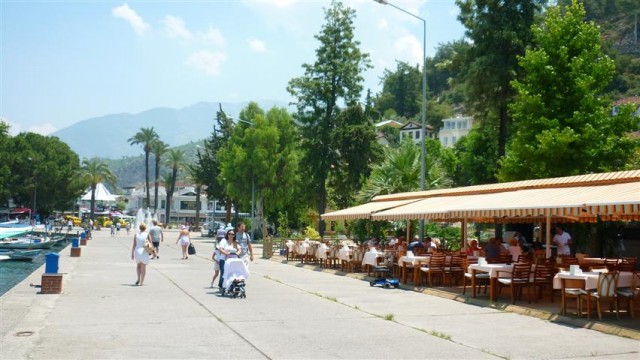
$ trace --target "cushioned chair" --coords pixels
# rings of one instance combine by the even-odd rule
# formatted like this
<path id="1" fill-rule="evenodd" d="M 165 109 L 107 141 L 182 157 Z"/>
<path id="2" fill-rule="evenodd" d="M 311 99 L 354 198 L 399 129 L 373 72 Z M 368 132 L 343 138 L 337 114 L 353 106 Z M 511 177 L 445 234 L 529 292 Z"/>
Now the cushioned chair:
<path id="1" fill-rule="evenodd" d="M 455 254 L 450 257 L 450 261 L 448 263 L 445 263 L 444 277 L 449 277 L 449 286 L 452 287 L 455 280 L 457 286 L 458 280 L 462 278 L 465 272 L 464 265 L 465 256 L 460 254 Z"/>
<path id="2" fill-rule="evenodd" d="M 419 274 L 418 282 L 415 286 L 420 286 L 420 279 L 424 274 L 427 279 L 429 286 L 433 287 L 432 278 L 436 276 L 440 278 L 442 284 L 444 283 L 445 263 L 445 254 L 431 254 L 428 264 L 422 263 L 420 264 L 420 268 L 421 274 Z"/>
<path id="3" fill-rule="evenodd" d="M 627 302 L 627 313 L 633 318 L 635 318 L 634 313 L 634 307 L 636 302 L 640 297 L 640 272 L 635 272 L 632 276 L 631 286 L 627 288 L 620 288 L 616 291 L 618 298 L 618 303 L 621 299 L 625 299 Z"/>
<path id="4" fill-rule="evenodd" d="M 535 269 L 531 278 L 531 284 L 535 290 L 536 298 L 536 302 L 540 299 L 542 299 L 544 290 L 548 288 L 550 292 L 550 298 L 553 303 L 553 278 L 555 275 L 555 269 L 552 263 L 547 262 L 545 263 L 540 263 L 535 266 Z"/>
<path id="5" fill-rule="evenodd" d="M 615 305 L 616 315 L 619 319 L 617 292 L 617 288 L 619 275 L 618 271 L 612 271 L 605 273 L 600 273 L 598 278 L 596 291 L 580 289 L 580 298 L 579 300 L 582 306 L 582 299 L 586 300 L 586 304 L 587 318 L 590 319 L 591 307 L 591 300 L 595 299 L 596 301 L 598 316 L 601 321 L 602 317 L 601 308 L 601 303 L 608 302 L 613 305 Z"/>
<path id="6" fill-rule="evenodd" d="M 500 277 L 500 273 L 510 273 L 507 271 L 497 271 L 498 281 L 498 286 L 501 288 L 506 286 L 511 288 L 511 292 L 512 304 L 515 304 L 515 300 L 521 298 L 523 288 L 529 287 L 531 274 L 531 263 L 525 262 L 527 263 L 515 263 L 508 279 Z M 530 293 L 529 296 L 529 303 L 530 301 Z"/>
<path id="7" fill-rule="evenodd" d="M 464 266 L 463 267 L 465 271 L 463 279 L 463 296 L 466 292 L 467 281 L 469 281 L 469 284 L 473 284 L 473 274 L 468 269 L 469 265 L 477 264 L 478 259 L 471 259 L 467 258 L 464 262 Z M 475 277 L 476 286 L 479 288 L 480 286 L 484 285 L 484 292 L 486 295 L 488 286 L 490 281 L 490 277 L 488 273 L 482 272 L 476 272 Z M 476 289 L 471 292 L 476 294 L 477 290 Z"/>
<path id="8" fill-rule="evenodd" d="M 585 286 L 585 279 L 571 279 L 561 278 L 561 314 L 566 316 L 567 302 L 570 299 L 575 299 L 577 306 L 577 314 L 580 318 L 582 312 L 580 297 Z"/>

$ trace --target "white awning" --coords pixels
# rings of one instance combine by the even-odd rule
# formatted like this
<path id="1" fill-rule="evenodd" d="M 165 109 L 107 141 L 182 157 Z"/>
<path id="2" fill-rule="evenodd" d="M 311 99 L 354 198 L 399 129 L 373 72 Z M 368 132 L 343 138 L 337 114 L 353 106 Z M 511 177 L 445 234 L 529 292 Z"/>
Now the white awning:
<path id="1" fill-rule="evenodd" d="M 369 219 L 373 213 L 380 211 L 389 209 L 404 205 L 418 201 L 418 199 L 412 199 L 410 200 L 377 201 L 376 201 L 333 212 L 327 213 L 321 215 L 322 219 L 327 220 L 340 220 L 363 219 Z"/>
<path id="2" fill-rule="evenodd" d="M 584 186 L 530 189 L 481 194 L 433 197 L 425 199 L 406 205 L 373 214 L 371 219 L 378 220 L 427 219 L 449 221 L 463 219 L 519 218 L 559 217 L 593 219 L 597 216 L 626 218 L 630 219 L 640 216 L 640 182 L 625 183 L 594 186 Z"/>

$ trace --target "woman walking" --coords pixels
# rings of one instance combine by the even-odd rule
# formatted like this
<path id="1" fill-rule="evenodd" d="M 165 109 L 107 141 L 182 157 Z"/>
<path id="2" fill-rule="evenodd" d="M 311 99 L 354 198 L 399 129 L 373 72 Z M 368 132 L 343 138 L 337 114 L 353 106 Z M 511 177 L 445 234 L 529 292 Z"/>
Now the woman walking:
<path id="1" fill-rule="evenodd" d="M 148 232 L 146 232 L 146 224 L 140 224 L 139 229 L 140 230 L 135 236 L 134 234 L 131 256 L 132 260 L 136 262 L 137 280 L 134 285 L 142 286 L 145 278 L 146 272 L 146 266 L 149 262 L 150 257 L 148 252 L 144 248 L 144 243 L 148 236 Z"/>
<path id="2" fill-rule="evenodd" d="M 220 276 L 218 284 L 220 291 L 224 294 L 223 284 L 224 270 L 224 265 L 226 260 L 229 255 L 233 254 L 237 255 L 241 251 L 239 243 L 236 242 L 235 237 L 235 233 L 233 229 L 227 231 L 225 239 L 221 240 L 218 246 L 219 252 L 219 260 Z"/>
<path id="3" fill-rule="evenodd" d="M 181 228 L 178 239 L 177 238 L 176 244 L 180 243 L 182 250 L 182 259 L 188 259 L 188 253 L 187 253 L 190 242 L 189 232 L 186 227 L 185 225 L 181 225 Z"/>

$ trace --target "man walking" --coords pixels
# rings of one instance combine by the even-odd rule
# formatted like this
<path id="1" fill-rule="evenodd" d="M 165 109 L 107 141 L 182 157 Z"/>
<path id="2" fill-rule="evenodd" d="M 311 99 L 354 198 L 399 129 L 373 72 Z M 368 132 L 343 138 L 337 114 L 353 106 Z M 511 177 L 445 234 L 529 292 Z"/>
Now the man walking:
<path id="1" fill-rule="evenodd" d="M 245 231 L 246 227 L 243 222 L 239 222 L 237 226 L 236 237 L 236 241 L 240 244 L 241 250 L 241 257 L 247 266 L 250 261 L 247 261 L 247 256 L 251 262 L 253 259 L 253 253 L 250 235 Z"/>
<path id="2" fill-rule="evenodd" d="M 159 259 L 159 246 L 161 241 L 162 243 L 164 239 L 162 230 L 158 225 L 158 224 L 157 220 L 152 220 L 153 225 L 149 231 L 149 235 L 151 239 L 154 249 L 153 259 Z"/>

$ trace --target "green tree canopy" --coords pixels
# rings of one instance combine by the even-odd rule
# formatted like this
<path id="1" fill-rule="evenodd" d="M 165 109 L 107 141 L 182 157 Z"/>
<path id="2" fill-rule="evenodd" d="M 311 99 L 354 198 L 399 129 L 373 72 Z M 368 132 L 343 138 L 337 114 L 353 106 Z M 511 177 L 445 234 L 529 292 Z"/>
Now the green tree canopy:
<path id="1" fill-rule="evenodd" d="M 303 64 L 304 75 L 290 80 L 287 90 L 295 97 L 297 110 L 296 119 L 301 126 L 303 157 L 302 163 L 305 170 L 305 180 L 308 184 L 308 191 L 317 195 L 318 213 L 325 213 L 327 194 L 327 182 L 332 164 L 337 164 L 338 153 L 332 140 L 336 118 L 340 111 L 340 105 L 353 106 L 359 101 L 363 87 L 362 71 L 370 67 L 369 56 L 359 50 L 360 43 L 354 39 L 354 31 L 353 20 L 356 12 L 337 1 L 333 1 L 330 8 L 325 9 L 325 22 L 319 34 L 314 37 L 321 43 L 316 52 L 316 60 L 314 64 Z M 320 221 L 320 234 L 324 234 L 324 222 Z"/>
<path id="2" fill-rule="evenodd" d="M 507 155 L 503 160 L 499 178 L 504 181 L 562 176 L 623 169 L 638 143 L 624 134 L 634 129 L 634 124 L 627 108 L 612 118 L 608 105 L 601 95 L 613 77 L 615 70 L 614 62 L 601 51 L 599 29 L 591 22 L 585 22 L 585 10 L 579 2 L 575 1 L 570 7 L 553 7 L 547 12 L 544 23 L 534 28 L 535 48 L 528 50 L 525 56 L 520 59 L 520 64 L 526 70 L 524 79 L 513 83 L 517 97 L 511 108 L 515 121 L 517 132 L 509 145 Z"/>
<path id="3" fill-rule="evenodd" d="M 531 27 L 539 10 L 546 0 L 455 0 L 460 8 L 459 19 L 467 29 L 466 33 L 473 44 L 465 54 L 467 64 L 466 71 L 463 75 L 466 84 L 467 100 L 474 112 L 474 117 L 482 123 L 490 114 L 496 114 L 499 120 L 498 133 L 498 156 L 502 157 L 505 153 L 506 144 L 508 139 L 508 127 L 511 121 L 507 108 L 513 96 L 513 91 L 510 85 L 511 81 L 519 77 L 521 70 L 518 64 L 517 56 L 524 54 L 526 48 L 532 41 Z"/>
<path id="4" fill-rule="evenodd" d="M 129 145 L 142 145 L 145 156 L 145 179 L 146 201 L 146 207 L 150 206 L 149 179 L 149 161 L 153 143 L 159 139 L 158 135 L 155 131 L 153 127 L 149 128 L 142 128 L 132 137 L 128 139 Z"/>

